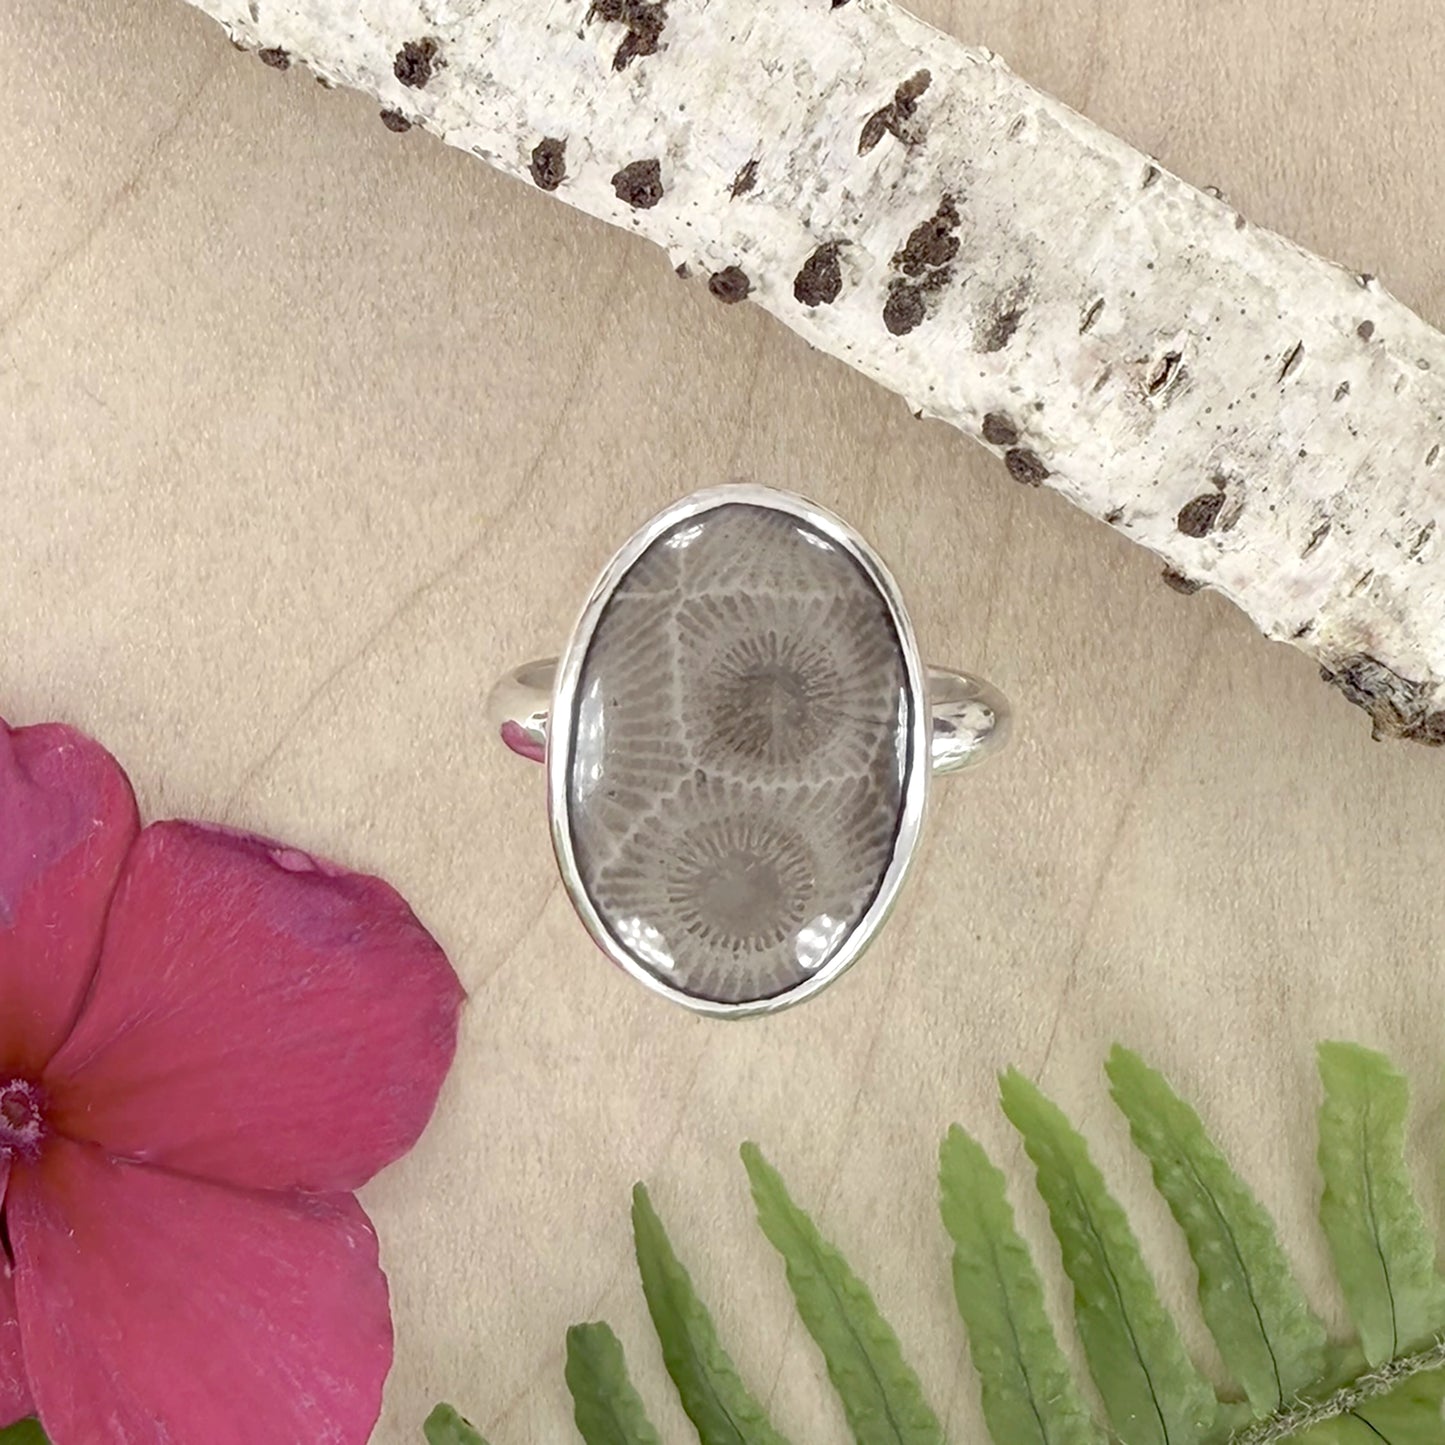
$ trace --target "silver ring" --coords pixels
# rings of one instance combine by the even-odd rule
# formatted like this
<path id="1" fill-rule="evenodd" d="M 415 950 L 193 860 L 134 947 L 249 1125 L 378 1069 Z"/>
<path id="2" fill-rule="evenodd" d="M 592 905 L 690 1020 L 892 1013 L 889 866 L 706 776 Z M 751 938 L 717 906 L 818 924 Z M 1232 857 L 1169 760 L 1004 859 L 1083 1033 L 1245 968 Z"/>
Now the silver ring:
<path id="1" fill-rule="evenodd" d="M 773 1012 L 811 997 L 843 973 L 867 948 L 890 912 L 918 843 L 930 777 L 966 770 L 1001 750 L 1011 727 L 1008 703 L 996 687 L 967 674 L 924 665 L 898 587 L 882 560 L 852 527 L 811 501 L 764 486 L 736 483 L 687 496 L 646 522 L 604 567 L 561 657 L 524 664 L 497 682 L 488 699 L 488 721 L 511 751 L 546 764 L 551 831 L 558 865 L 572 904 L 599 948 L 646 987 L 697 1012 L 733 1017 Z"/>

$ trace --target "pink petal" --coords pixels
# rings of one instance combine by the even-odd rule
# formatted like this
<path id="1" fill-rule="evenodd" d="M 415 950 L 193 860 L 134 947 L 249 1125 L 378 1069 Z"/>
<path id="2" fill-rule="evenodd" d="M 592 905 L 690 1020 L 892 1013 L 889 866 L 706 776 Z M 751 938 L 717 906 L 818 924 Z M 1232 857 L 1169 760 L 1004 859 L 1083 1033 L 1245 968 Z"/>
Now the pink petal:
<path id="1" fill-rule="evenodd" d="M 115 900 L 96 983 L 75 1030 L 46 1073 L 53 1127 L 119 1155 L 246 1187 L 351 1190 L 410 1148 L 426 1125 L 454 1053 L 462 989 L 440 948 L 390 886 L 256 838 L 181 822 L 148 827 L 136 843 Z"/>
<path id="2" fill-rule="evenodd" d="M 0 1254 L 0 1430 L 34 1413 L 24 1362 L 11 1271 L 5 1258 Z M 10 1161 L 0 1157 L 0 1206 L 4 1202 Z"/>
<path id="3" fill-rule="evenodd" d="M 127 778 L 111 756 L 85 736 L 55 723 L 13 731 L 0 719 L 0 1073 L 38 1074 L 68 1032 L 93 972 L 110 899 L 124 859 L 139 826 L 134 798 Z"/>
<path id="4" fill-rule="evenodd" d="M 11 1186 L 10 1225 L 17 1260 L 15 1278 L 26 1357 L 39 1415 L 55 1445 L 254 1445 L 258 1442 L 363 1445 L 375 1422 L 393 1351 L 386 1282 L 378 1266 L 375 1236 L 360 1206 L 351 1198 L 244 1192 L 109 1159 L 95 1148 L 52 1139 L 39 1164 L 17 1167 Z"/>

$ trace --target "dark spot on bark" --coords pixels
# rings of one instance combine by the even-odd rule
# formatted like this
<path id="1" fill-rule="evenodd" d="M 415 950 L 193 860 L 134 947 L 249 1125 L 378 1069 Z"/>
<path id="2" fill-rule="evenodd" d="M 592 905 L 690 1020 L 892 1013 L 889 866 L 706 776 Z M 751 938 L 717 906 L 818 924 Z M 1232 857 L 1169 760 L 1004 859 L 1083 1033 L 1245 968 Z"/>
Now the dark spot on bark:
<path id="1" fill-rule="evenodd" d="M 1350 384 L 1348 380 L 1344 380 L 1337 387 L 1334 394 L 1334 400 L 1338 402 L 1350 394 Z"/>
<path id="2" fill-rule="evenodd" d="M 902 106 L 913 105 L 926 92 L 931 83 L 931 73 L 925 69 L 920 69 L 901 84 L 895 93 L 895 100 Z"/>
<path id="3" fill-rule="evenodd" d="M 259 0 L 248 0 L 248 12 L 253 23 L 259 22 Z"/>
<path id="4" fill-rule="evenodd" d="M 1108 512 L 1104 517 L 1104 521 L 1111 526 L 1117 525 L 1123 518 L 1125 514 L 1123 507 L 1115 507 Z"/>
<path id="5" fill-rule="evenodd" d="M 1301 558 L 1307 558 L 1322 544 L 1331 531 L 1332 523 L 1327 519 L 1315 528 L 1301 554 Z"/>
<path id="6" fill-rule="evenodd" d="M 960 244 L 955 232 L 959 222 L 959 215 L 952 197 L 944 196 L 935 215 L 913 228 L 906 245 L 893 256 L 893 265 L 909 277 L 915 277 L 948 265 L 956 257 Z"/>
<path id="7" fill-rule="evenodd" d="M 1088 332 L 1094 325 L 1103 311 L 1105 304 L 1104 298 L 1100 297 L 1093 301 L 1084 314 L 1079 329 L 1081 335 Z"/>
<path id="8" fill-rule="evenodd" d="M 993 445 L 1006 448 L 1014 446 L 1018 439 L 1018 431 L 1008 417 L 1001 413 L 992 412 L 983 417 L 982 432 L 984 439 Z"/>
<path id="9" fill-rule="evenodd" d="M 1442 448 L 1440 443 L 1436 443 L 1431 448 L 1426 457 L 1425 462 L 1425 466 L 1433 466 L 1440 456 Z"/>
<path id="10" fill-rule="evenodd" d="M 921 287 L 904 281 L 896 280 L 891 284 L 883 309 L 882 317 L 887 330 L 893 335 L 904 335 L 915 329 L 924 319 L 926 311 Z"/>
<path id="11" fill-rule="evenodd" d="M 898 86 L 891 101 L 868 118 L 861 131 L 858 149 L 859 155 L 868 154 L 888 132 L 907 145 L 917 144 L 922 138 L 920 131 L 913 122 L 918 100 L 926 91 L 931 83 L 931 73 L 925 69 L 915 73 Z"/>
<path id="12" fill-rule="evenodd" d="M 944 195 L 935 214 L 915 227 L 906 242 L 891 258 L 892 269 L 900 273 L 892 280 L 883 311 L 884 324 L 892 334 L 901 335 L 913 330 L 926 316 L 925 294 L 945 287 L 952 277 L 952 263 L 959 249 L 959 241 L 954 233 L 961 220 L 953 197 Z"/>
<path id="13" fill-rule="evenodd" d="M 1424 526 L 1416 538 L 1408 554 L 1408 558 L 1412 560 L 1416 558 L 1430 540 L 1436 529 L 1436 524 L 1433 520 Z"/>
<path id="14" fill-rule="evenodd" d="M 1006 347 L 1016 332 L 1025 310 L 1019 305 L 1007 304 L 1002 309 L 994 313 L 978 339 L 979 349 L 986 353 L 998 352 Z"/>
<path id="15" fill-rule="evenodd" d="M 889 128 L 888 122 L 891 115 L 891 105 L 878 111 L 868 118 L 861 131 L 858 149 L 860 155 L 868 153 L 877 145 Z"/>
<path id="16" fill-rule="evenodd" d="M 1279 375 L 1279 381 L 1282 382 L 1289 378 L 1302 362 L 1304 351 L 1304 343 L 1299 340 L 1284 359 Z"/>
<path id="17" fill-rule="evenodd" d="M 1357 327 L 1357 334 L 1360 339 L 1367 342 L 1371 340 L 1374 334 L 1375 328 L 1373 321 L 1369 320 L 1364 320 Z"/>
<path id="18" fill-rule="evenodd" d="M 334 84 L 330 79 L 323 75 L 319 74 L 315 74 L 313 78 L 317 84 L 324 88 L 329 90 L 334 88 Z"/>
<path id="19" fill-rule="evenodd" d="M 1203 187 L 1203 193 L 1216 200 L 1224 200 L 1224 192 L 1218 185 L 1210 184 Z"/>
<path id="20" fill-rule="evenodd" d="M 380 118 L 385 127 L 392 132 L 399 134 L 409 131 L 412 127 L 412 122 L 398 110 L 392 109 L 385 109 L 380 112 Z"/>
<path id="21" fill-rule="evenodd" d="M 715 273 L 709 278 L 708 289 L 713 296 L 727 304 L 735 304 L 746 299 L 751 290 L 751 283 L 746 273 L 737 265 L 731 265 Z"/>
<path id="22" fill-rule="evenodd" d="M 796 300 L 802 304 L 812 306 L 829 304 L 836 300 L 842 289 L 842 276 L 838 243 L 830 242 L 819 246 L 808 257 L 794 278 L 793 292 Z"/>
<path id="23" fill-rule="evenodd" d="M 393 72 L 396 78 L 401 84 L 410 88 L 424 88 L 432 78 L 438 52 L 438 41 L 432 37 L 425 37 L 421 39 L 405 42 L 394 58 Z"/>
<path id="24" fill-rule="evenodd" d="M 653 158 L 632 161 L 612 176 L 612 183 L 617 196 L 635 209 L 647 209 L 656 205 L 664 194 L 660 170 L 660 160 Z"/>
<path id="25" fill-rule="evenodd" d="M 1202 538 L 1211 531 L 1224 504 L 1224 495 L 1217 490 L 1196 497 L 1182 507 L 1176 518 L 1177 529 L 1183 534 L 1195 538 Z"/>
<path id="26" fill-rule="evenodd" d="M 1142 180 L 1141 189 L 1147 189 L 1153 185 L 1158 179 L 1161 173 L 1158 167 L 1151 163 L 1146 166 Z"/>
<path id="27" fill-rule="evenodd" d="M 1171 351 L 1164 354 L 1146 382 L 1146 391 L 1151 396 L 1156 396 L 1171 386 L 1179 376 L 1181 368 L 1182 354 L 1176 351 Z"/>
<path id="28" fill-rule="evenodd" d="M 533 148 L 530 158 L 530 172 L 535 184 L 544 191 L 555 191 L 562 183 L 566 176 L 565 153 L 565 140 L 558 138 L 544 138 Z"/>
<path id="29" fill-rule="evenodd" d="M 740 168 L 730 186 L 730 197 L 735 199 L 751 191 L 755 185 L 760 162 L 756 159 L 750 159 Z"/>
<path id="30" fill-rule="evenodd" d="M 831 0 L 831 9 L 837 9 L 848 3 L 848 0 Z"/>
<path id="31" fill-rule="evenodd" d="M 680 278 L 686 279 L 690 273 L 690 268 L 686 262 L 682 262 L 677 265 L 675 269 L 676 275 Z"/>
<path id="32" fill-rule="evenodd" d="M 666 0 L 654 0 L 653 4 L 644 0 L 595 0 L 585 17 L 588 22 L 598 20 L 626 25 L 627 32 L 613 59 L 613 69 L 620 72 L 635 58 L 655 54 L 660 46 L 660 39 L 666 23 Z"/>
<path id="33" fill-rule="evenodd" d="M 1200 581 L 1188 577 L 1174 568 L 1166 567 L 1161 574 L 1161 578 L 1168 587 L 1182 595 L 1192 595 L 1201 589 L 1204 584 Z"/>
<path id="34" fill-rule="evenodd" d="M 1365 709 L 1371 715 L 1375 739 L 1396 738 L 1418 741 L 1430 746 L 1445 745 L 1445 712 L 1429 710 L 1426 700 L 1430 689 L 1416 681 L 1405 678 L 1369 654 L 1357 653 L 1346 657 L 1333 668 L 1321 666 L 1321 678 L 1340 689 L 1348 700 Z"/>
<path id="35" fill-rule="evenodd" d="M 1244 214 L 1236 213 L 1234 222 L 1236 230 L 1243 230 L 1247 224 Z"/>
<path id="36" fill-rule="evenodd" d="M 257 51 L 258 58 L 266 65 L 280 71 L 285 71 L 290 68 L 291 60 L 288 52 L 283 49 L 274 47 L 268 47 Z"/>
<path id="37" fill-rule="evenodd" d="M 1368 290 L 1375 280 L 1374 274 L 1361 272 L 1357 276 L 1357 281 L 1361 288 Z"/>
<path id="38" fill-rule="evenodd" d="M 1036 453 L 1029 449 L 1014 447 L 1006 452 L 1004 460 L 1008 471 L 1014 479 L 1025 485 L 1038 486 L 1050 475 L 1050 471 Z"/>

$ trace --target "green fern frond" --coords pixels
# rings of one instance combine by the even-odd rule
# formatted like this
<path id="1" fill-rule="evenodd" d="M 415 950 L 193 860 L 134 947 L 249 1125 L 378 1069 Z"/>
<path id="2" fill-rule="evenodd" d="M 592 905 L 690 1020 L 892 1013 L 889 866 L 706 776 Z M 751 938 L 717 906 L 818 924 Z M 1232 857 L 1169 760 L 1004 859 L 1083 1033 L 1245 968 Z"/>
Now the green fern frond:
<path id="1" fill-rule="evenodd" d="M 976 1141 L 955 1125 L 942 1146 L 940 1161 L 941 1206 L 945 1225 L 954 1242 L 953 1273 L 956 1300 L 968 1333 L 973 1364 L 981 1378 L 984 1415 L 993 1439 L 1021 1445 L 1103 1445 L 1104 1434 L 1087 1412 L 1046 1312 L 1043 1287 L 1027 1247 L 1016 1231 L 1003 1176 Z"/>
<path id="2" fill-rule="evenodd" d="M 1177 1326 L 1160 1301 L 1155 1284 L 1124 1211 L 1111 1196 L 1084 1143 L 1060 1111 L 1019 1073 L 1011 1071 L 1001 1081 L 1002 1108 L 1020 1134 L 1037 1173 L 1037 1187 L 1048 1208 L 1066 1272 L 1074 1286 L 1076 1324 L 1093 1377 L 1117 1434 L 1131 1445 L 1201 1445 L 1217 1431 L 1219 1410 L 1214 1391 L 1188 1358 Z"/>
<path id="3" fill-rule="evenodd" d="M 1445 1333 L 1445 1289 L 1435 1264 L 1436 1249 L 1410 1182 L 1404 1151 L 1409 1085 L 1384 1056 L 1354 1045 L 1333 1043 L 1319 1048 L 1319 1067 L 1326 1095 L 1320 1116 L 1319 1166 L 1324 1179 L 1321 1218 L 1344 1294 L 1369 1362 L 1376 1367 Z"/>
<path id="4" fill-rule="evenodd" d="M 571 1327 L 567 1333 L 565 1379 L 573 1398 L 575 1424 L 586 1445 L 660 1445 L 660 1440 L 628 1375 L 623 1347 L 609 1326 L 600 1322 Z"/>
<path id="5" fill-rule="evenodd" d="M 424 1434 L 427 1445 L 488 1445 L 474 1426 L 449 1405 L 441 1404 L 434 1409 L 424 1424 Z M 0 1445 L 4 1445 L 4 1437 L 0 1435 Z"/>
<path id="6" fill-rule="evenodd" d="M 825 1241 L 808 1215 L 794 1204 L 782 1180 L 754 1144 L 742 1148 L 762 1231 L 782 1256 L 799 1315 L 822 1352 L 858 1445 L 942 1445 L 943 1430 L 924 1396 L 920 1381 L 904 1359 L 896 1336 L 881 1315 L 870 1292 L 832 1245 Z"/>
<path id="7" fill-rule="evenodd" d="M 1228 1370 L 1242 1385 L 1257 1415 L 1276 1413 L 1327 1375 L 1327 1331 L 1309 1306 L 1283 1252 L 1273 1222 L 1209 1137 L 1196 1113 L 1176 1095 L 1163 1078 L 1132 1052 L 1116 1047 L 1106 1065 L 1115 1102 L 1127 1118 L 1135 1144 L 1150 1163 L 1155 1184 L 1184 1233 L 1197 1270 L 1201 1308 Z"/>
<path id="8" fill-rule="evenodd" d="M 1429 1445 L 1445 1445 L 1445 1284 L 1435 1266 L 1436 1244 L 1411 1186 L 1405 1153 L 1407 1081 L 1380 1055 L 1348 1044 L 1327 1044 L 1319 1052 L 1325 1099 L 1320 1114 L 1321 1218 L 1358 1339 L 1331 1343 L 1292 1272 L 1272 1220 L 1208 1135 L 1199 1117 L 1152 1068 L 1130 1052 L 1116 1048 L 1106 1066 L 1113 1096 L 1196 1263 L 1201 1311 L 1245 1405 L 1222 1404 L 1186 1352 L 1178 1322 L 1165 1310 L 1133 1230 L 1077 1133 L 1059 1109 L 1019 1074 L 1004 1076 L 1003 1109 L 1023 1139 L 1074 1293 L 1076 1330 L 1110 1425 L 1093 1420 L 1057 1339 L 1036 1265 L 1015 1224 L 1003 1175 L 969 1134 L 954 1127 L 940 1151 L 941 1209 L 953 1249 L 955 1291 L 993 1445 Z M 779 1175 L 750 1144 L 742 1151 L 763 1232 L 782 1256 L 797 1312 L 821 1350 L 856 1445 L 944 1445 L 944 1430 L 867 1287 L 792 1198 Z M 632 1210 L 638 1265 L 663 1356 L 701 1445 L 787 1445 L 742 1382 L 648 1198 L 639 1186 Z M 585 1445 L 659 1445 L 628 1374 L 619 1341 L 604 1324 L 570 1330 L 566 1376 Z M 429 1445 L 483 1445 L 480 1436 L 444 1406 L 426 1423 Z M 0 1445 L 44 1445 L 43 1438 L 0 1433 Z"/>
<path id="9" fill-rule="evenodd" d="M 685 1411 L 695 1427 L 701 1445 L 788 1445 L 773 1428 L 765 1410 L 744 1386 L 733 1363 L 720 1342 L 711 1315 L 695 1291 L 690 1276 L 676 1256 L 644 1186 L 635 1188 L 632 1215 L 636 1256 L 644 1292 L 668 1370 Z"/>

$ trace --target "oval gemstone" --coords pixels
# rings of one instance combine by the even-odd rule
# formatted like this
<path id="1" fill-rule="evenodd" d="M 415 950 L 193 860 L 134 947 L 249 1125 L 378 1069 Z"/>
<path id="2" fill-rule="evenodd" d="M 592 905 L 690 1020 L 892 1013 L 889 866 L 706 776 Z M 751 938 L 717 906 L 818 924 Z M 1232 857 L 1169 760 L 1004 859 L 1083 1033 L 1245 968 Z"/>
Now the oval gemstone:
<path id="1" fill-rule="evenodd" d="M 656 538 L 619 580 L 590 634 L 574 694 L 565 798 L 576 876 L 614 943 L 666 987 L 710 1002 L 740 1004 L 775 998 L 819 975 L 864 922 L 894 859 L 905 805 L 914 706 L 902 642 L 887 600 L 851 550 L 803 518 L 781 508 L 727 502 L 679 522 Z"/>

